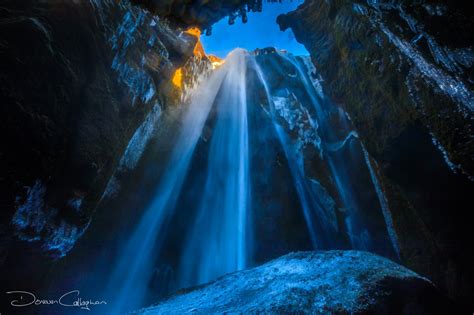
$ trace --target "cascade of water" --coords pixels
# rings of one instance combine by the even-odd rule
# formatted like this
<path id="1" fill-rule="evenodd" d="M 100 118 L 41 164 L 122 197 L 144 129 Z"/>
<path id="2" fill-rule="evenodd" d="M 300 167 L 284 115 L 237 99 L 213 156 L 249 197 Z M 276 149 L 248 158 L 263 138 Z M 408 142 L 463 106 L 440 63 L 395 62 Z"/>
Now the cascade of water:
<path id="1" fill-rule="evenodd" d="M 360 202 L 353 188 L 355 181 L 348 169 L 360 167 L 360 163 L 346 159 L 353 139 L 358 139 L 357 133 L 343 130 L 349 134 L 341 141 L 330 119 L 332 108 L 320 101 L 316 91 L 297 59 L 281 54 L 282 60 L 296 70 L 299 79 L 293 82 L 296 88 L 286 97 L 281 96 L 281 88 L 273 87 L 272 77 L 265 77 L 264 64 L 258 64 L 255 56 L 249 57 L 248 52 L 238 49 L 228 56 L 224 65 L 213 73 L 196 88 L 188 99 L 190 103 L 172 153 L 155 193 L 155 197 L 146 210 L 125 246 L 114 267 L 108 289 L 110 304 L 116 314 L 141 306 L 151 280 L 155 261 L 164 235 L 163 231 L 173 214 L 186 178 L 198 140 L 207 121 L 212 128 L 207 159 L 207 169 L 200 199 L 196 204 L 196 218 L 190 225 L 178 267 L 178 283 L 183 287 L 209 282 L 221 275 L 247 267 L 249 262 L 250 227 L 248 210 L 250 206 L 249 141 L 247 110 L 248 98 L 259 93 L 247 93 L 248 60 L 261 85 L 252 88 L 263 88 L 269 106 L 270 128 L 283 149 L 314 248 L 322 249 L 344 247 L 349 242 L 340 234 L 336 202 L 320 183 L 306 176 L 303 148 L 312 145 L 320 155 L 329 171 L 329 176 L 346 210 L 346 230 L 354 249 L 371 249 L 367 226 L 358 207 Z M 386 204 L 379 193 L 370 163 L 368 163 L 370 174 L 378 197 L 384 212 Z M 317 117 L 311 117 L 308 107 L 312 105 Z M 282 119 L 288 122 L 289 131 L 279 123 Z M 286 103 L 292 97 L 296 105 Z M 207 119 L 214 105 L 212 119 Z M 386 222 L 390 233 L 390 222 Z"/>
<path id="2" fill-rule="evenodd" d="M 110 297 L 111 313 L 117 314 L 139 306 L 146 294 L 147 286 L 150 280 L 155 253 L 160 236 L 160 231 L 170 218 L 184 181 L 195 147 L 216 97 L 220 86 L 227 73 L 225 68 L 216 71 L 195 92 L 184 118 L 182 126 L 173 151 L 154 195 L 155 197 L 143 214 L 141 219 L 121 252 L 113 269 L 107 290 Z"/>
<path id="3" fill-rule="evenodd" d="M 197 218 L 187 241 L 180 266 L 180 283 L 182 287 L 208 282 L 224 274 L 245 268 L 247 263 L 247 241 L 248 217 L 247 213 L 249 193 L 248 136 L 247 112 L 246 75 L 246 60 L 248 53 L 241 49 L 235 49 L 226 59 L 225 66 L 227 70 L 226 76 L 220 88 L 216 103 L 216 114 L 217 118 L 213 131 L 208 158 L 208 167 L 206 183 L 198 211 Z"/>

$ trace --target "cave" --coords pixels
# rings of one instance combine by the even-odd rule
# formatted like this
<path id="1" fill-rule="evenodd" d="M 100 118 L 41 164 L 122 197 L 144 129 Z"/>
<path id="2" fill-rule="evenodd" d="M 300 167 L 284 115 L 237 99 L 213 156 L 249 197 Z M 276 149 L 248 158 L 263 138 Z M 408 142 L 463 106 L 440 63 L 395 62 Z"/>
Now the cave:
<path id="1" fill-rule="evenodd" d="M 367 314 L 471 314 L 474 310 L 474 250 L 470 217 L 474 187 L 474 17 L 468 4 L 445 0 L 209 0 L 203 1 L 157 0 L 4 0 L 0 5 L 0 72 L 1 102 L 0 191 L 2 210 L 0 217 L 0 314 L 9 314 Z"/>

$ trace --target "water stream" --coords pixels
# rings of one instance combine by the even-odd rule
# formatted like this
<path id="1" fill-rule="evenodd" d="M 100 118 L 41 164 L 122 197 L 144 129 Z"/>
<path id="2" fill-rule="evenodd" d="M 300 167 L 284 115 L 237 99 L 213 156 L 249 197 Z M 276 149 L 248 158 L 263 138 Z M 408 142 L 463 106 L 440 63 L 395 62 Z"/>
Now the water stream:
<path id="1" fill-rule="evenodd" d="M 198 215 L 187 240 L 179 271 L 180 283 L 183 287 L 208 282 L 226 273 L 245 268 L 247 264 L 247 242 L 249 190 L 248 132 L 247 113 L 246 76 L 246 58 L 248 53 L 243 50 L 234 50 L 226 61 L 226 76 L 220 87 L 219 93 L 216 100 L 216 120 L 212 135 L 209 153 L 205 188 L 199 206 Z"/>
<path id="2" fill-rule="evenodd" d="M 112 303 L 115 313 L 121 313 L 124 309 L 133 309 L 140 306 L 146 292 L 153 268 L 154 256 L 155 252 L 159 250 L 160 231 L 170 218 L 173 212 L 184 181 L 198 140 L 201 135 L 202 130 L 217 95 L 218 89 L 226 76 L 227 67 L 214 72 L 211 76 L 194 95 L 183 120 L 182 128 L 179 135 L 165 171 L 155 192 L 155 197 L 144 212 L 140 221 L 129 239 L 123 247 L 122 253 L 112 270 L 111 279 L 107 290 L 114 299 Z"/>

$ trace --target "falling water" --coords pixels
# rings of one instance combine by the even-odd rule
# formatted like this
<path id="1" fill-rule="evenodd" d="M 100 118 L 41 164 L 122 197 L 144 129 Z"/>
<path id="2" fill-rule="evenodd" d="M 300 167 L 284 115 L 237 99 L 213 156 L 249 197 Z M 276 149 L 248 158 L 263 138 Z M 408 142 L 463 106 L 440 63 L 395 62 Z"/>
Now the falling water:
<path id="1" fill-rule="evenodd" d="M 155 254 L 160 236 L 160 231 L 170 218 L 173 211 L 187 173 L 194 150 L 217 94 L 218 90 L 226 74 L 225 68 L 215 71 L 207 81 L 203 83 L 202 87 L 196 90 L 183 121 L 182 127 L 167 166 L 154 195 L 155 197 L 143 214 L 131 237 L 124 246 L 120 256 L 115 264 L 107 291 L 111 300 L 110 304 L 114 309 L 112 313 L 117 314 L 141 306 L 141 302 L 146 295 L 147 286 L 150 281 Z"/>
<path id="2" fill-rule="evenodd" d="M 182 258 L 180 269 L 181 285 L 186 286 L 204 283 L 214 279 L 223 274 L 245 268 L 247 261 L 247 239 L 248 219 L 247 214 L 249 187 L 248 138 L 246 84 L 246 60 L 248 53 L 240 48 L 232 52 L 226 59 L 226 76 L 220 88 L 216 103 L 216 110 L 217 120 L 214 127 L 208 157 L 208 167 L 206 183 L 199 208 L 198 215 L 188 239 Z"/>
<path id="3" fill-rule="evenodd" d="M 329 117 L 332 108 L 321 100 L 297 58 L 278 53 L 272 57 L 296 72 L 292 84 L 284 82 L 286 97 L 281 96 L 282 88 L 272 86 L 282 78 L 272 81 L 271 72 L 275 69 L 259 64 L 256 58 L 240 48 L 228 55 L 223 66 L 212 73 L 209 78 L 201 83 L 183 105 L 186 109 L 178 136 L 151 203 L 147 207 L 112 268 L 112 273 L 107 290 L 113 313 L 121 313 L 141 306 L 147 295 L 153 272 L 162 243 L 166 235 L 165 230 L 175 213 L 182 213 L 180 197 L 182 186 L 195 184 L 189 180 L 193 155 L 204 128 L 211 131 L 210 142 L 200 141 L 198 150 L 205 149 L 207 159 L 202 172 L 199 162 L 197 175 L 202 176 L 202 187 L 191 187 L 201 192 L 189 210 L 191 220 L 184 220 L 183 241 L 176 250 L 181 255 L 177 263 L 177 285 L 181 287 L 191 286 L 211 281 L 221 275 L 248 267 L 252 260 L 250 248 L 254 245 L 249 209 L 253 206 L 250 189 L 249 135 L 248 116 L 256 114 L 255 106 L 261 101 L 251 96 L 265 95 L 269 111 L 271 136 L 278 140 L 287 162 L 286 167 L 290 174 L 308 230 L 314 248 L 325 249 L 351 247 L 357 249 L 372 249 L 367 225 L 359 208 L 361 203 L 352 186 L 356 181 L 347 169 L 360 168 L 364 161 L 347 160 L 346 150 L 354 139 L 358 139 L 357 133 L 342 128 L 347 136 L 341 140 Z M 330 194 L 322 184 L 305 174 L 305 156 L 302 150 L 311 145 L 327 169 L 334 191 Z M 373 198 L 379 200 L 383 211 L 387 210 L 379 192 L 378 182 L 374 181 L 373 170 L 368 162 L 372 183 L 377 191 Z M 346 227 L 339 223 L 338 217 L 342 211 L 336 207 L 336 197 L 345 209 Z M 250 86 L 249 71 L 256 74 L 258 81 L 255 86 Z M 290 96 L 295 98 L 299 107 L 295 109 L 287 101 Z M 304 117 L 303 121 L 291 121 L 295 116 Z M 288 129 L 281 124 L 282 118 L 288 122 Z M 389 220 L 387 227 L 391 234 L 391 225 Z"/>
<path id="4" fill-rule="evenodd" d="M 396 233 L 394 228 L 393 221 L 390 209 L 389 210 L 388 202 L 380 184 L 376 173 L 372 166 L 369 154 L 363 144 L 362 147 L 364 153 L 364 157 L 368 168 L 370 172 L 371 178 L 379 200 L 382 210 L 383 215 L 386 223 L 388 233 L 393 247 L 396 254 L 399 259 L 400 257 L 400 250 L 399 246 L 398 237 Z"/>
<path id="5" fill-rule="evenodd" d="M 313 244 L 317 248 L 331 248 L 331 242 L 337 227 L 335 220 L 329 220 L 327 219 L 334 216 L 330 214 L 331 209 L 324 209 L 324 207 L 318 206 L 320 200 L 325 198 L 320 196 L 315 196 L 307 186 L 303 168 L 302 157 L 289 147 L 289 142 L 281 127 L 275 120 L 275 113 L 272 113 L 274 124 L 288 160 L 292 174 L 294 183 L 297 190 L 304 213 Z M 288 56 L 285 54 L 278 54 L 285 60 L 290 63 L 297 72 L 306 92 L 310 99 L 311 103 L 315 110 L 318 120 L 318 128 L 325 139 L 334 137 L 331 126 L 326 121 L 327 114 L 317 98 L 315 89 L 309 82 L 300 66 L 293 56 Z M 344 203 L 346 208 L 351 209 L 352 216 L 357 212 L 355 203 L 349 185 L 342 178 L 341 169 L 335 167 L 335 163 L 331 155 L 325 154 L 326 158 L 339 194 Z M 359 248 L 368 249 L 367 240 L 367 234 L 365 230 L 357 231 L 354 227 L 351 216 L 347 216 L 346 220 L 348 227 L 348 233 L 352 243 L 352 247 Z M 254 66 L 259 78 L 264 86 L 267 97 L 272 108 L 274 102 L 264 76 L 257 62 L 254 62 Z M 341 147 L 350 139 L 349 137 L 337 144 L 327 145 L 330 150 L 334 147 Z M 327 226 L 333 221 L 334 228 L 328 231 Z M 316 222 L 320 222 L 320 228 L 316 228 Z M 322 155 L 324 148 L 320 146 L 319 149 Z M 325 240 L 321 237 L 326 235 Z M 355 236 L 357 232 L 359 235 Z"/>

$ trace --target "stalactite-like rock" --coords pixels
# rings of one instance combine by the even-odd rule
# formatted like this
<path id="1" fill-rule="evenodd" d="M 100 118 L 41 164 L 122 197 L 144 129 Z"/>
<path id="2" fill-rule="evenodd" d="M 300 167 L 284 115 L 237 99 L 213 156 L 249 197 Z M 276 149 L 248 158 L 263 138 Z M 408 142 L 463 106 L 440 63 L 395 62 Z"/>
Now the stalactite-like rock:
<path id="1" fill-rule="evenodd" d="M 246 14 L 247 10 L 254 11 L 261 11 L 262 7 L 262 0 L 227 0 L 223 1 L 219 0 L 197 1 L 171 0 L 162 1 L 154 0 L 132 0 L 133 3 L 140 5 L 148 9 L 153 13 L 162 17 L 166 18 L 173 23 L 182 27 L 187 27 L 194 26 L 203 29 L 209 29 L 215 23 L 227 15 L 231 24 L 239 17 L 245 22 L 247 19 Z"/>

